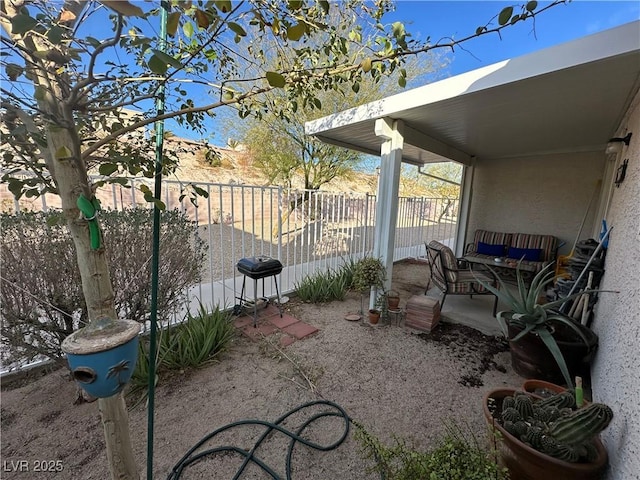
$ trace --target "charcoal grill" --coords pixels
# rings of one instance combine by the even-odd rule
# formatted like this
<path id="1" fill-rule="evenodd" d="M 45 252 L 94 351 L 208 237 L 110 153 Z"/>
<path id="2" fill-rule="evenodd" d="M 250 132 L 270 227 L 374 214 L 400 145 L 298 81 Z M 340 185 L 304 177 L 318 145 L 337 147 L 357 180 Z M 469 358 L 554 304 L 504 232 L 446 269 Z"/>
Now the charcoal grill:
<path id="1" fill-rule="evenodd" d="M 264 290 L 265 278 L 269 277 L 273 277 L 277 294 L 278 306 L 280 317 L 282 317 L 282 312 L 278 286 L 277 279 L 277 275 L 281 273 L 283 266 L 279 260 L 266 256 L 260 256 L 256 257 L 249 257 L 240 259 L 237 264 L 237 270 L 244 275 L 241 292 L 239 299 L 241 309 L 244 304 L 248 303 L 245 297 L 245 289 L 247 276 L 254 281 L 253 324 L 256 328 L 257 320 L 257 306 L 258 280 L 262 278 L 262 291 L 264 296 Z"/>

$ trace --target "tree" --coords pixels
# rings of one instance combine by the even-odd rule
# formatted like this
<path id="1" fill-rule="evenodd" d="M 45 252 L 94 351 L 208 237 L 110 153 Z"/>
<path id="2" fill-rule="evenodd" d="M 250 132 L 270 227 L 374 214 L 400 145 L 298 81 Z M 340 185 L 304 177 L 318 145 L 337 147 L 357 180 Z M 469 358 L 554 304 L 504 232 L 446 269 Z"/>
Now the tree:
<path id="1" fill-rule="evenodd" d="M 263 94 L 263 103 L 265 107 L 251 113 L 242 124 L 238 124 L 236 115 L 227 115 L 223 121 L 227 133 L 249 147 L 254 167 L 272 184 L 276 183 L 291 188 L 295 179 L 303 179 L 295 186 L 308 190 L 317 190 L 335 178 L 347 176 L 362 162 L 363 155 L 352 150 L 327 144 L 305 134 L 304 125 L 307 121 L 383 98 L 402 90 L 401 84 L 408 78 L 425 83 L 427 75 L 437 69 L 438 55 L 432 53 L 419 58 L 415 57 L 408 60 L 401 69 L 396 69 L 388 75 L 365 76 L 356 83 L 341 83 L 330 89 L 316 92 L 313 102 L 305 104 L 303 95 L 293 98 L 284 90 L 274 90 Z M 289 66 L 295 63 L 296 51 L 289 51 L 286 58 L 267 56 L 268 65 L 260 65 L 260 68 L 279 69 L 285 60 Z M 320 59 L 324 64 L 330 61 L 322 47 L 326 40 L 326 35 L 320 34 L 308 42 L 311 48 L 320 52 Z M 333 12 L 328 23 L 337 29 L 347 31 L 353 20 Z M 365 27 L 356 34 L 366 44 L 374 44 L 377 30 Z M 258 75 L 257 66 L 247 59 L 242 67 L 253 76 Z M 344 55 L 354 56 L 358 44 L 347 43 L 344 48 Z M 263 46 L 266 52 L 277 51 L 277 43 L 272 40 L 270 45 Z M 349 37 L 357 37 L 355 33 Z"/>
<path id="2" fill-rule="evenodd" d="M 512 24 L 533 17 L 562 1 L 538 9 L 536 1 L 530 1 L 516 13 L 511 6 L 499 13 L 497 26 L 484 25 L 466 38 L 433 43 L 412 41 L 401 22 L 383 25 L 384 14 L 392 7 L 386 0 L 376 0 L 373 4 L 358 0 L 343 2 L 339 9 L 324 0 L 308 4 L 302 1 L 250 0 L 233 3 L 229 0 L 207 2 L 163 1 L 162 5 L 142 3 L 145 10 L 127 1 L 47 0 L 5 0 L 0 6 L 3 52 L 1 60 L 3 131 L 2 177 L 16 197 L 55 193 L 60 196 L 64 217 L 74 242 L 90 326 L 103 318 L 115 318 L 114 296 L 104 248 L 91 243 L 90 226 L 96 236 L 96 222 L 89 224 L 77 202 L 94 204 L 94 190 L 104 182 L 122 182 L 125 174 L 158 176 L 146 142 L 138 134 L 143 127 L 172 118 L 195 129 L 201 129 L 207 116 L 223 105 L 237 104 L 242 118 L 265 107 L 261 95 L 275 89 L 284 89 L 290 102 L 301 99 L 301 107 L 320 108 L 317 92 L 348 84 L 357 89 L 365 76 L 376 77 L 398 70 L 400 86 L 407 82 L 402 67 L 406 55 L 422 54 L 436 48 L 452 48 L 476 36 L 498 32 Z M 126 421 L 126 408 L 121 395 L 99 400 L 112 478 L 125 479 L 137 477 Z M 294 60 L 250 78 L 239 69 L 240 58 L 249 58 L 259 66 L 269 54 Z M 188 85 L 206 86 L 215 100 L 198 105 L 191 99 Z M 339 30 L 325 22 L 333 9 L 352 19 L 348 31 Z M 166 27 L 172 39 L 167 45 L 156 33 L 160 13 L 171 8 Z M 372 44 L 362 40 L 363 21 L 379 26 L 379 34 Z M 96 39 L 95 25 L 110 21 L 112 30 L 107 39 Z M 306 43 L 320 33 L 326 39 L 321 52 Z M 278 39 L 278 52 L 266 52 L 263 47 L 265 39 Z M 87 174 L 94 167 L 106 178 L 94 184 Z M 159 209 L 164 205 L 146 188 L 145 197 Z M 164 109 L 156 110 L 153 102 L 161 95 L 167 97 Z M 162 168 L 166 174 L 177 166 L 169 158 Z M 344 47 L 349 43 L 361 45 L 351 56 Z M 136 114 L 124 115 L 124 108 L 136 108 Z M 293 48 L 296 56 L 283 55 Z"/>
<path id="3" fill-rule="evenodd" d="M 442 163 L 427 164 L 421 170 L 413 166 L 403 165 L 403 176 L 406 181 L 406 191 L 411 192 L 412 189 L 418 188 L 422 191 L 427 190 L 433 195 L 450 199 L 458 198 L 460 191 L 460 184 L 462 180 L 462 169 L 461 165 L 450 162 L 440 162 Z"/>

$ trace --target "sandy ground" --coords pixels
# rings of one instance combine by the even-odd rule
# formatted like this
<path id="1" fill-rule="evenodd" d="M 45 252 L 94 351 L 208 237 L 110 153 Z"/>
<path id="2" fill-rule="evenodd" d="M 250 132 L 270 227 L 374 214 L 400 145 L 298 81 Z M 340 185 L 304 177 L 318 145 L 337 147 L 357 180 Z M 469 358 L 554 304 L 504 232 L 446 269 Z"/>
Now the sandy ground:
<path id="1" fill-rule="evenodd" d="M 397 435 L 426 449 L 443 430 L 443 420 L 454 419 L 467 425 L 480 436 L 485 433 L 481 404 L 482 396 L 489 389 L 505 385 L 520 385 L 522 380 L 512 372 L 503 342 L 466 327 L 442 323 L 429 335 L 394 325 L 373 326 L 344 320 L 345 314 L 359 310 L 360 297 L 352 293 L 346 301 L 322 305 L 301 304 L 293 299 L 287 306 L 291 314 L 321 329 L 318 333 L 283 349 L 287 357 L 264 341 L 255 343 L 240 336 L 217 364 L 161 381 L 156 396 L 154 462 L 154 479 L 166 478 L 183 455 L 207 434 L 229 423 L 244 419 L 274 420 L 305 402 L 324 399 L 338 403 L 351 417 L 386 442 Z M 74 405 L 75 386 L 62 369 L 17 387 L 3 386 L 1 427 L 2 479 L 108 479 L 109 475 L 97 403 Z M 292 456 L 293 479 L 379 479 L 370 472 L 351 430 L 345 442 L 334 450 L 324 452 L 297 445 Z M 183 471 L 182 479 L 232 479 L 242 460 L 229 454 L 206 458 Z M 143 479 L 146 465 L 147 413 L 143 403 L 130 409 L 130 426 L 135 456 Z M 394 287 L 400 291 L 403 305 L 410 295 L 421 293 L 424 283 L 424 266 L 400 263 L 394 270 Z M 257 455 L 285 479 L 286 441 L 281 434 L 274 434 L 257 451 Z M 323 417 L 302 433 L 312 441 L 328 444 L 338 439 L 344 431 L 344 421 L 337 417 Z M 226 432 L 207 443 L 205 448 L 232 444 L 248 450 L 264 429 L 249 427 Z M 293 431 L 319 409 L 293 416 L 285 425 Z M 241 478 L 271 478 L 254 467 L 249 467 Z M 34 472 L 36 466 L 62 468 L 62 472 Z"/>

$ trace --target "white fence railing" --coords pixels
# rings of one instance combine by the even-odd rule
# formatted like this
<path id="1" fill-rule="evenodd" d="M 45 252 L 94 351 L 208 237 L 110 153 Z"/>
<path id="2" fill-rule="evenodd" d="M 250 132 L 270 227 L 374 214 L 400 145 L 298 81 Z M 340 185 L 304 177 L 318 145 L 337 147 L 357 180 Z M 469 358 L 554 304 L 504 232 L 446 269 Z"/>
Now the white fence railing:
<path id="1" fill-rule="evenodd" d="M 189 292 L 190 300 L 206 304 L 229 307 L 236 303 L 243 280 L 234 266 L 243 257 L 266 256 L 278 258 L 285 267 L 279 279 L 281 293 L 293 291 L 296 284 L 305 276 L 321 270 L 336 268 L 347 258 L 359 258 L 372 252 L 377 197 L 365 194 L 288 190 L 278 187 L 198 183 L 197 186 L 207 192 L 207 197 L 199 197 L 195 203 L 188 196 L 182 197 L 184 183 L 164 180 L 162 199 L 168 209 L 178 208 L 196 223 L 198 233 L 208 245 L 208 254 L 203 270 L 203 281 Z M 445 242 L 454 247 L 459 205 L 458 201 L 444 198 L 403 198 L 399 201 L 394 260 L 424 256 L 424 242 L 434 239 Z M 151 180 L 131 179 L 127 187 L 115 184 L 101 188 L 96 192 L 104 208 L 120 209 L 134 207 L 150 207 L 136 186 L 145 181 L 151 189 Z M 49 194 L 36 199 L 23 199 L 15 202 L 4 183 L 0 189 L 0 206 L 4 211 L 41 210 L 60 207 L 59 198 Z M 265 285 L 264 297 L 274 295 L 273 285 Z M 250 283 L 249 296 L 254 296 Z"/>

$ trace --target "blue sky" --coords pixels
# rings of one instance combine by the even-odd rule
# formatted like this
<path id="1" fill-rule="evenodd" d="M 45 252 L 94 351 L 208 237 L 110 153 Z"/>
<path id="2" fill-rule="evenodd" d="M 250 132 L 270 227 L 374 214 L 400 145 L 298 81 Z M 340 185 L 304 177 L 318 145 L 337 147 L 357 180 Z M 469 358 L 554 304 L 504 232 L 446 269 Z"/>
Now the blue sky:
<path id="1" fill-rule="evenodd" d="M 473 39 L 454 52 L 447 55 L 448 63 L 444 70 L 437 73 L 436 78 L 448 77 L 575 39 L 636 20 L 640 18 L 640 1 L 604 1 L 574 0 L 564 5 L 558 5 L 541 14 L 534 23 L 529 20 L 505 29 L 500 36 L 493 34 Z M 486 24 L 506 6 L 521 4 L 527 0 L 497 1 L 454 1 L 398 0 L 396 11 L 385 16 L 384 22 L 402 21 L 414 38 L 421 40 L 431 37 L 432 43 L 444 37 L 462 38 L 474 33 L 478 26 Z M 172 121 L 168 121 L 166 127 L 177 135 L 200 140 L 200 135 L 180 127 Z M 217 131 L 215 119 L 209 131 L 209 141 L 218 145 L 225 144 L 226 136 Z M 104 36 L 110 36 L 110 24 L 92 24 L 90 28 L 104 29 Z M 198 104 L 206 100 L 206 94 L 192 92 L 194 101 Z M 550 2 L 539 1 L 539 9 Z M 416 86 L 410 81 L 410 86 Z"/>
<path id="2" fill-rule="evenodd" d="M 601 1 L 575 0 L 565 5 L 558 5 L 543 13 L 536 20 L 534 33 L 533 28 L 534 24 L 529 21 L 517 24 L 504 30 L 501 38 L 495 34 L 471 40 L 465 47 L 466 51 L 459 49 L 452 55 L 448 73 L 454 75 L 575 39 L 633 21 L 640 18 L 640 1 Z M 478 26 L 483 25 L 507 6 L 516 4 L 519 2 L 487 1 L 420 1 L 402 0 L 397 3 L 397 10 L 389 16 L 389 20 L 398 20 L 407 23 L 407 30 L 420 40 L 430 36 L 433 42 L 443 37 L 462 38 L 473 33 Z M 539 1 L 539 8 L 549 3 Z"/>

